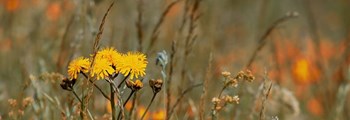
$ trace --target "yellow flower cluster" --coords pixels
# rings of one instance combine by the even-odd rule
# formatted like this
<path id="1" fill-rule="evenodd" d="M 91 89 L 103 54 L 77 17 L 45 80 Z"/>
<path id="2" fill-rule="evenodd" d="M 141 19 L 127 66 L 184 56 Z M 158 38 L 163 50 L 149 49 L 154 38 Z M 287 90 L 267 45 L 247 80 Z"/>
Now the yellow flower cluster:
<path id="1" fill-rule="evenodd" d="M 87 75 L 84 73 L 91 73 L 89 74 L 92 78 L 96 76 L 97 79 L 102 79 L 115 73 L 117 74 L 119 73 L 124 75 L 125 76 L 130 76 L 131 79 L 135 78 L 142 77 L 146 74 L 145 71 L 148 62 L 146 57 L 144 54 L 137 52 L 129 52 L 126 54 L 119 53 L 117 50 L 111 47 L 112 48 L 106 48 L 100 51 L 98 51 L 96 55 L 93 63 L 91 63 L 92 58 L 88 59 L 89 58 L 80 57 L 70 62 L 69 66 L 68 67 L 68 75 L 70 79 L 77 79 L 79 73 L 80 74 L 81 73 Z M 90 66 L 92 67 L 90 71 Z"/>

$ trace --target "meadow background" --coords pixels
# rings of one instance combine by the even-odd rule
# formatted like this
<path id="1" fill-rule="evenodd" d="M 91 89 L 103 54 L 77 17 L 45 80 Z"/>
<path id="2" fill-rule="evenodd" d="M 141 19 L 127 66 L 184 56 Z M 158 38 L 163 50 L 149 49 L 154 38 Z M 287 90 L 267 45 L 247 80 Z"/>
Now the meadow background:
<path id="1" fill-rule="evenodd" d="M 180 97 L 185 90 L 193 85 L 202 84 L 187 92 L 176 107 L 171 119 L 211 119 L 211 111 L 213 107 L 212 99 L 218 95 L 223 85 L 221 72 L 227 71 L 234 75 L 243 70 L 250 69 L 255 77 L 254 82 L 240 82 L 237 88 L 229 88 L 224 93 L 240 96 L 240 103 L 229 105 L 220 111 L 219 119 L 279 119 L 286 120 L 332 119 L 345 120 L 350 119 L 350 98 L 349 94 L 350 66 L 350 1 L 344 0 L 238 0 L 180 0 L 176 3 L 172 0 L 116 0 L 106 19 L 100 44 L 101 48 L 108 47 L 115 47 L 119 52 L 140 51 L 147 55 L 148 63 L 143 83 L 144 87 L 138 93 L 138 98 L 135 113 L 141 115 L 151 98 L 152 90 L 148 84 L 148 79 L 162 79 L 165 83 L 170 77 L 172 82 L 170 86 L 172 105 Z M 0 119 L 79 119 L 79 103 L 70 92 L 64 91 L 59 85 L 63 76 L 67 76 L 67 68 L 69 61 L 79 56 L 89 57 L 93 48 L 93 44 L 103 17 L 113 0 L 0 0 Z M 110 115 L 108 103 L 95 89 L 88 109 L 92 112 L 95 119 L 109 119 Z M 164 96 L 162 87 L 161 95 L 157 96 L 145 119 L 165 119 Z M 157 53 L 164 50 L 168 53 L 169 62 L 166 68 L 167 80 L 163 79 L 161 72 L 162 68 L 156 64 Z M 97 84 L 108 90 L 107 84 L 98 81 Z M 159 25 L 159 29 L 155 30 L 160 18 L 165 20 Z M 198 2 L 198 8 L 191 13 L 193 6 Z M 247 67 L 251 58 L 255 58 L 251 65 Z M 168 7 L 169 9 L 163 17 L 161 16 Z M 76 86 L 79 93 L 83 88 Z M 174 72 L 168 74 L 170 69 Z M 169 56 L 174 53 L 173 57 Z M 123 98 L 127 97 L 126 93 Z"/>

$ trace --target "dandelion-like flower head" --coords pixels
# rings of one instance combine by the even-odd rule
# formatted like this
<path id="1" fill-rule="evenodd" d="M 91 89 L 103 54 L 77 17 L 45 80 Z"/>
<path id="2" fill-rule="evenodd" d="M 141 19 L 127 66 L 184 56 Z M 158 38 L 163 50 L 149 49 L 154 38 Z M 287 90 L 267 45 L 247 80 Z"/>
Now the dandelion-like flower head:
<path id="1" fill-rule="evenodd" d="M 107 59 L 107 61 L 111 63 L 114 68 L 118 68 L 117 67 L 120 63 L 122 58 L 122 54 L 117 51 L 117 50 L 112 47 L 108 48 L 106 48 L 100 51 L 98 51 L 98 53 L 96 55 L 96 59 Z M 115 71 L 118 72 L 118 71 L 119 70 Z"/>
<path id="2" fill-rule="evenodd" d="M 115 71 L 111 65 L 113 64 L 106 59 L 104 58 L 98 58 L 96 57 L 94 62 L 92 72 L 91 70 L 90 74 L 93 78 L 96 74 L 97 78 L 98 79 L 102 79 L 114 73 Z"/>
<path id="3" fill-rule="evenodd" d="M 137 78 L 140 76 L 142 77 L 143 76 L 146 74 L 145 71 L 148 62 L 146 56 L 144 54 L 137 52 L 129 52 L 125 55 L 124 55 L 120 63 L 120 66 L 117 66 L 117 70 L 119 70 L 119 72 L 126 76 L 129 75 L 130 77 L 130 79 Z"/>
<path id="4" fill-rule="evenodd" d="M 68 69 L 68 73 L 69 79 L 77 79 L 79 73 L 87 73 L 89 69 L 90 65 L 90 62 L 88 58 L 80 57 L 76 59 L 75 59 L 69 63 Z"/>

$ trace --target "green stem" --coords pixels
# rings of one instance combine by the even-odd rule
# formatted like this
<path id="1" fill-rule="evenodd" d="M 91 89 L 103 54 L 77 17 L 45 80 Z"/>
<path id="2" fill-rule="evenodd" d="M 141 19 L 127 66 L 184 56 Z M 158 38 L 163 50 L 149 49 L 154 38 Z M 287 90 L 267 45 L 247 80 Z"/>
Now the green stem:
<path id="1" fill-rule="evenodd" d="M 130 76 L 130 71 L 128 74 L 121 82 L 118 86 L 119 89 L 124 81 L 125 82 L 128 77 Z"/>
<path id="2" fill-rule="evenodd" d="M 72 92 L 77 99 L 78 99 L 81 104 L 82 102 L 82 101 L 77 94 L 73 88 Z"/>
<path id="3" fill-rule="evenodd" d="M 110 92 L 111 98 L 110 103 L 112 110 L 112 120 L 116 120 L 115 111 L 116 111 L 115 107 L 114 94 L 115 93 L 112 81 L 110 84 Z"/>
<path id="4" fill-rule="evenodd" d="M 127 103 L 130 99 L 131 97 L 135 92 L 134 89 L 129 95 L 125 102 L 124 102 L 123 107 L 124 109 Z M 122 111 L 121 110 L 118 114 L 118 120 L 120 119 L 120 116 Z"/>
<path id="5" fill-rule="evenodd" d="M 148 111 L 155 98 L 157 94 L 158 93 L 154 93 L 152 98 L 147 108 L 143 114 L 141 118 L 141 120 L 143 120 L 143 119 Z"/>
<path id="6" fill-rule="evenodd" d="M 106 99 L 110 101 L 110 99 L 107 95 L 107 94 L 103 92 L 101 88 L 95 84 L 92 80 L 89 79 L 89 82 L 93 84 L 95 88 L 97 88 L 100 92 Z M 85 73 L 81 72 L 86 79 L 88 79 L 88 77 Z"/>

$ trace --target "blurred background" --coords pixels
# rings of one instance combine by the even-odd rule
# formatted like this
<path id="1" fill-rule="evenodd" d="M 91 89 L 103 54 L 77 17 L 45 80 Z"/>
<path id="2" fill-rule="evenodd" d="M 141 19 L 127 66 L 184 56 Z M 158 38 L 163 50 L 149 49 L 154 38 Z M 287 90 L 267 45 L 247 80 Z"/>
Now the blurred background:
<path id="1" fill-rule="evenodd" d="M 172 0 L 116 0 L 116 4 L 112 8 L 106 20 L 101 41 L 101 47 L 115 47 L 119 52 L 136 51 L 142 51 L 147 55 L 148 63 L 145 80 L 161 78 L 161 68 L 155 64 L 157 53 L 164 50 L 170 55 L 173 40 L 177 40 L 174 61 L 174 72 L 172 76 L 173 83 L 171 88 L 174 93 L 172 97 L 174 103 L 182 91 L 192 84 L 201 83 L 207 78 L 210 85 L 207 89 L 207 93 L 205 109 L 205 118 L 209 118 L 212 106 L 211 99 L 218 94 L 223 85 L 221 71 L 228 71 L 235 74 L 245 68 L 257 47 L 261 45 L 260 39 L 273 24 L 289 12 L 297 13 L 298 17 L 286 20 L 278 24 L 266 38 L 263 47 L 259 49 L 254 61 L 251 66 L 251 70 L 257 79 L 253 83 L 241 83 L 237 89 L 231 89 L 225 92 L 232 95 L 239 94 L 241 102 L 237 105 L 231 105 L 220 112 L 220 119 L 257 119 L 262 105 L 261 87 L 267 77 L 274 85 L 266 102 L 265 109 L 266 119 L 338 119 L 343 120 L 350 119 L 349 81 L 350 77 L 350 1 L 344 0 L 320 0 L 316 1 L 308 0 L 202 0 L 196 13 L 200 17 L 195 23 L 194 33 L 196 37 L 188 55 L 184 53 L 188 47 L 185 40 L 190 23 L 182 21 L 186 19 L 186 6 L 196 0 L 181 0 L 171 7 L 159 29 L 157 40 L 150 49 L 152 33 L 162 14 Z M 101 21 L 112 0 L 0 0 L 0 104 L 0 119 L 11 119 L 11 114 L 23 114 L 19 119 L 63 119 L 63 112 L 78 116 L 74 107 L 77 103 L 71 93 L 62 90 L 59 85 L 61 78 L 67 75 L 67 66 L 69 61 L 80 56 L 90 57 L 94 41 Z M 172 119 L 198 119 L 198 106 L 202 91 L 202 86 L 187 93 L 173 115 Z M 89 108 L 97 119 L 101 119 L 110 112 L 106 101 L 96 90 Z M 151 119 L 162 119 L 164 112 L 162 100 L 164 96 L 160 95 L 152 106 L 147 117 Z M 144 88 L 139 95 L 140 111 L 144 108 L 150 100 L 151 90 L 148 86 L 148 81 L 144 81 Z M 9 99 L 23 100 L 27 97 L 33 97 L 32 106 L 25 108 L 8 104 Z M 140 48 L 137 23 L 139 19 L 139 8 L 142 12 L 142 20 L 140 24 L 142 32 L 142 42 Z M 101 82 L 97 82 L 102 86 L 108 86 Z M 184 32 L 177 32 L 182 28 Z M 213 66 L 208 70 L 209 65 Z M 209 59 L 212 54 L 212 60 Z"/>

